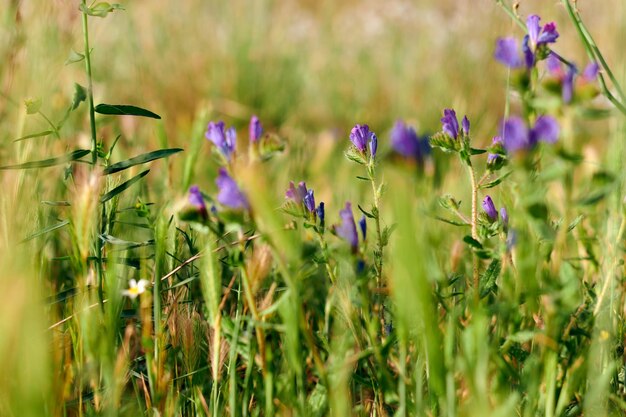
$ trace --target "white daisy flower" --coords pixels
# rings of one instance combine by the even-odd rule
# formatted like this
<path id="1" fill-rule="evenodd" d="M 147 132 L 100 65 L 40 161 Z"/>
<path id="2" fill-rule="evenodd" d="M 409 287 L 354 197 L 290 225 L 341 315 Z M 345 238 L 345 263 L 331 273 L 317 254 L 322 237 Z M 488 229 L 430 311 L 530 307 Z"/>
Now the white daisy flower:
<path id="1" fill-rule="evenodd" d="M 147 280 L 141 278 L 138 282 L 134 279 L 130 279 L 129 288 L 122 291 L 122 294 L 134 299 L 139 295 L 145 292 L 147 285 L 151 283 Z"/>

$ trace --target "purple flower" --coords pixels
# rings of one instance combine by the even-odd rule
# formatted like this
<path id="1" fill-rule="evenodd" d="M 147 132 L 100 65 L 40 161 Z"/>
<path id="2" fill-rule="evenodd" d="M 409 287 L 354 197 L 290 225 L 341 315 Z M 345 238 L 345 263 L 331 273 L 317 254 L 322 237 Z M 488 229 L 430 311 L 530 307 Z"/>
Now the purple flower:
<path id="1" fill-rule="evenodd" d="M 198 186 L 194 185 L 189 188 L 189 203 L 195 207 L 201 210 L 206 211 L 206 205 L 204 201 L 204 199 L 200 191 Z"/>
<path id="2" fill-rule="evenodd" d="M 598 75 L 599 71 L 599 65 L 595 62 L 590 62 L 586 67 L 582 75 L 584 80 L 588 82 L 592 82 L 595 81 Z"/>
<path id="3" fill-rule="evenodd" d="M 502 221 L 503 227 L 505 230 L 505 232 L 508 228 L 509 220 L 508 213 L 505 207 L 502 207 L 500 210 L 500 214 Z"/>
<path id="4" fill-rule="evenodd" d="M 488 194 L 484 199 L 482 203 L 482 205 L 483 209 L 487 215 L 492 221 L 496 221 L 498 218 L 498 212 L 490 196 Z"/>
<path id="5" fill-rule="evenodd" d="M 470 123 L 468 118 L 466 117 L 468 116 L 464 116 L 464 117 L 462 120 L 462 126 L 463 132 L 465 136 L 469 136 L 470 128 Z"/>
<path id="6" fill-rule="evenodd" d="M 539 46 L 550 43 L 554 43 L 559 36 L 554 22 L 547 23 L 542 29 L 539 23 L 540 19 L 539 15 L 530 15 L 527 19 L 527 27 L 530 44 L 534 52 Z"/>
<path id="7" fill-rule="evenodd" d="M 324 202 L 320 202 L 316 210 L 317 217 L 320 219 L 320 223 L 322 226 L 323 227 L 324 226 L 325 216 L 325 206 Z"/>
<path id="8" fill-rule="evenodd" d="M 377 136 L 372 131 L 371 138 L 369 144 L 370 154 L 373 156 L 371 157 L 375 157 L 377 150 Z"/>
<path id="9" fill-rule="evenodd" d="M 519 48 L 515 39 L 511 37 L 505 38 L 499 38 L 496 42 L 496 48 L 494 54 L 495 59 L 510 68 L 517 68 L 521 66 L 522 62 L 520 58 Z"/>
<path id="10" fill-rule="evenodd" d="M 458 139 L 459 130 L 459 126 L 457 117 L 455 111 L 452 109 L 444 109 L 444 116 L 441 120 L 443 132 L 449 136 L 454 139 Z"/>
<path id="11" fill-rule="evenodd" d="M 316 208 L 315 205 L 314 192 L 312 189 L 308 189 L 306 193 L 303 200 L 304 200 L 304 204 L 306 208 L 309 212 L 314 213 Z"/>
<path id="12" fill-rule="evenodd" d="M 570 103 L 573 97 L 574 87 L 574 79 L 578 71 L 576 67 L 572 64 L 567 66 L 567 71 L 563 71 L 563 66 L 558 56 L 554 53 L 550 53 L 547 59 L 547 65 L 548 71 L 560 81 L 562 94 L 563 103 Z"/>
<path id="13" fill-rule="evenodd" d="M 258 141 L 261 137 L 263 133 L 263 128 L 258 117 L 255 115 L 253 115 L 250 120 L 249 127 L 249 136 L 250 142 L 254 143 Z"/>
<path id="14" fill-rule="evenodd" d="M 407 158 L 414 158 L 420 161 L 430 152 L 430 147 L 426 138 L 420 138 L 412 127 L 409 126 L 399 119 L 395 124 L 391 132 L 391 145 L 394 151 Z"/>
<path id="15" fill-rule="evenodd" d="M 359 221 L 359 227 L 361 231 L 363 239 L 364 240 L 366 239 L 367 231 L 367 227 L 366 218 L 364 214 Z"/>
<path id="16" fill-rule="evenodd" d="M 215 181 L 219 190 L 217 198 L 218 202 L 225 206 L 235 209 L 247 209 L 249 206 L 248 202 L 245 196 L 239 188 L 237 184 L 232 177 L 230 177 L 224 168 L 220 168 L 218 176 Z"/>
<path id="17" fill-rule="evenodd" d="M 359 125 L 361 124 L 356 124 L 352 129 L 350 135 L 350 140 L 357 150 L 364 153 L 369 145 L 371 155 L 374 157 L 377 149 L 377 138 L 374 132 L 370 131 L 368 124 Z"/>
<path id="18" fill-rule="evenodd" d="M 220 151 L 229 162 L 231 157 L 234 152 L 236 147 L 236 130 L 232 127 L 226 130 L 225 129 L 225 125 L 223 121 L 216 122 L 209 122 L 205 137 L 213 143 Z"/>
<path id="19" fill-rule="evenodd" d="M 296 188 L 293 182 L 294 181 L 290 181 L 289 187 L 285 193 L 285 197 L 291 200 L 298 205 L 303 203 L 308 192 L 305 182 L 301 181 Z"/>
<path id="20" fill-rule="evenodd" d="M 498 159 L 501 158 L 501 155 L 496 153 L 489 153 L 487 159 L 487 163 L 490 164 L 496 163 Z M 495 147 L 500 148 L 503 146 L 503 142 L 501 137 L 500 136 L 496 136 L 492 138 L 492 147 Z"/>
<path id="21" fill-rule="evenodd" d="M 350 245 L 354 252 L 358 247 L 358 236 L 354 219 L 352 211 L 351 204 L 347 202 L 344 209 L 340 211 L 341 224 L 335 228 L 337 235 L 346 240 Z"/>
<path id="22" fill-rule="evenodd" d="M 540 116 L 537 120 L 533 128 L 529 129 L 521 118 L 513 116 L 503 121 L 501 128 L 501 135 L 505 150 L 510 153 L 515 152 L 522 149 L 527 150 L 532 149 L 540 141 L 549 143 L 553 143 L 557 141 L 559 133 L 559 127 L 555 119 L 550 116 Z"/>

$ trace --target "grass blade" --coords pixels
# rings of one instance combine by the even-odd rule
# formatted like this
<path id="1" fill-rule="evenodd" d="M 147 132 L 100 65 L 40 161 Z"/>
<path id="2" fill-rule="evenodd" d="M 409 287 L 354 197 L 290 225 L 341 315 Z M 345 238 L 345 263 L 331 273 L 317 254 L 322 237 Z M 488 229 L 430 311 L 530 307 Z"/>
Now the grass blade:
<path id="1" fill-rule="evenodd" d="M 125 182 L 116 187 L 102 196 L 100 200 L 101 203 L 104 203 L 123 192 L 137 182 L 142 178 L 149 173 L 150 170 L 146 170 Z"/>
<path id="2" fill-rule="evenodd" d="M 26 242 L 43 235 L 50 232 L 61 228 L 69 224 L 70 222 L 69 220 L 65 220 L 63 221 L 58 223 L 47 227 L 36 232 L 30 235 L 21 241 L 21 243 L 22 243 Z"/>
<path id="3" fill-rule="evenodd" d="M 81 150 L 76 150 L 66 155 L 61 156 L 44 160 L 36 161 L 32 161 L 20 164 L 15 165 L 3 166 L 0 167 L 0 170 L 8 170 L 27 169 L 42 168 L 54 166 L 63 164 L 68 162 L 75 161 L 81 158 L 86 155 L 91 153 L 91 150 L 87 150 L 79 149 Z"/>
<path id="4" fill-rule="evenodd" d="M 119 172 L 128 168 L 162 158 L 164 158 L 182 151 L 184 150 L 181 148 L 170 148 L 168 149 L 162 149 L 143 154 L 111 165 L 104 170 L 104 174 L 106 175 L 114 173 Z"/>

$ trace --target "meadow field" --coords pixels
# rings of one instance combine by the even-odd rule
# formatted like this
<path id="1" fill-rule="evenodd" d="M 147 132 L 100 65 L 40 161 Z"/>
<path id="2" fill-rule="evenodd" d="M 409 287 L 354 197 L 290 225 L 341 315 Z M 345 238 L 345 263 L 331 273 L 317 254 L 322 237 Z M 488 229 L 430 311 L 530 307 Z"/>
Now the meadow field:
<path id="1" fill-rule="evenodd" d="M 626 3 L 622 0 L 476 0 L 290 0 L 136 0 L 113 3 L 79 0 L 0 0 L 0 417 L 81 416 L 452 416 L 597 417 L 626 415 L 626 271 L 624 265 L 626 246 Z"/>

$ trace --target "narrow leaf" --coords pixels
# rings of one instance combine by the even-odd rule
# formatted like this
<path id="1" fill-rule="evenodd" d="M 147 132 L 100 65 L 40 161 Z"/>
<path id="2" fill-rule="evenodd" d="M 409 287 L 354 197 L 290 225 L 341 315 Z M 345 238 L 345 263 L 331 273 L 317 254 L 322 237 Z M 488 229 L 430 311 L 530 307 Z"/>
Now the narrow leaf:
<path id="1" fill-rule="evenodd" d="M 112 165 L 106 168 L 103 173 L 106 175 L 118 172 L 134 166 L 146 163 L 157 159 L 164 158 L 176 153 L 183 151 L 183 149 L 179 148 L 172 148 L 168 149 L 163 149 L 143 154 L 124 161 L 119 162 Z"/>
<path id="2" fill-rule="evenodd" d="M 463 239 L 464 242 L 476 249 L 483 249 L 483 245 L 480 242 L 468 235 L 465 235 Z"/>
<path id="3" fill-rule="evenodd" d="M 116 187 L 101 197 L 100 202 L 104 203 L 108 201 L 119 194 L 123 192 L 137 182 L 142 178 L 149 173 L 150 170 L 146 170 L 125 182 Z"/>
<path id="4" fill-rule="evenodd" d="M 84 150 L 75 150 L 69 154 L 58 157 L 48 159 L 44 160 L 27 162 L 22 164 L 6 166 L 1 166 L 0 170 L 25 169 L 41 168 L 64 164 L 65 163 L 78 160 L 92 151 L 88 150 Z"/>
<path id="5" fill-rule="evenodd" d="M 138 107 L 130 105 L 120 105 L 102 104 L 98 104 L 94 109 L 96 113 L 107 115 L 125 115 L 147 117 L 157 119 L 161 119 L 160 116 L 148 110 Z"/>
<path id="6" fill-rule="evenodd" d="M 23 136 L 14 140 L 14 142 L 16 142 L 28 139 L 47 136 L 53 133 L 53 131 L 49 130 L 45 130 L 47 131 L 38 132 Z"/>
<path id="7" fill-rule="evenodd" d="M 40 236 L 63 227 L 69 224 L 69 220 L 65 220 L 61 222 L 47 227 L 36 232 L 30 235 L 20 242 L 22 243 L 26 242 Z"/>
<path id="8" fill-rule="evenodd" d="M 77 52 L 72 49 L 69 55 L 64 64 L 67 65 L 79 62 L 85 59 L 85 56 L 82 54 Z"/>

